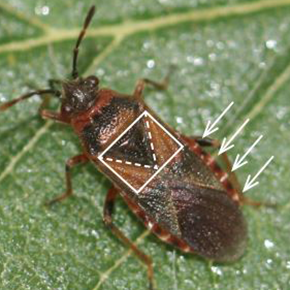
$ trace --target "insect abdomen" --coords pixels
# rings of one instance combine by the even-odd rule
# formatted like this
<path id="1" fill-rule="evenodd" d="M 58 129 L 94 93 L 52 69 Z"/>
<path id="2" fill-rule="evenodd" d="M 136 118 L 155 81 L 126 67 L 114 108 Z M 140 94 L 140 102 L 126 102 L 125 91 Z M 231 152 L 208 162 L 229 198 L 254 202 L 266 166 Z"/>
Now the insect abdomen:
<path id="1" fill-rule="evenodd" d="M 233 201 L 223 192 L 214 189 L 206 188 L 199 188 L 194 186 L 186 187 L 182 185 L 171 188 L 171 197 L 175 208 L 182 239 L 186 242 L 200 255 L 216 261 L 230 261 L 238 259 L 243 253 L 246 245 L 246 239 L 247 235 L 246 224 L 242 214 L 237 204 Z"/>

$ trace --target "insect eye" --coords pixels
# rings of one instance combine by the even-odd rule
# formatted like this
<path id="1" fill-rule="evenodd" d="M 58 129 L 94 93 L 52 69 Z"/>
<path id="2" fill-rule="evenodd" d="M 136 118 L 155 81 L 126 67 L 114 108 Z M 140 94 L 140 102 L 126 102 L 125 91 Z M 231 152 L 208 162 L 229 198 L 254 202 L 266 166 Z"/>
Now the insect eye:
<path id="1" fill-rule="evenodd" d="M 88 86 L 92 88 L 96 88 L 94 87 L 98 86 L 99 82 L 99 79 L 97 77 L 93 76 L 91 76 L 87 77 L 84 81 L 84 83 L 87 87 Z"/>

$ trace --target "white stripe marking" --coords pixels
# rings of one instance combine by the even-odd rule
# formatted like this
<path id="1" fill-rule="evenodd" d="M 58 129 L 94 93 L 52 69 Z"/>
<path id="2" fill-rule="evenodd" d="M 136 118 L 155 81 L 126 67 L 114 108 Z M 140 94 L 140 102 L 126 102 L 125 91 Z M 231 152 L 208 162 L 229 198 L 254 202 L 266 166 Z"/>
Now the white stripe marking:
<path id="1" fill-rule="evenodd" d="M 146 125 L 149 130 L 149 121 L 146 121 Z"/>
<path id="2" fill-rule="evenodd" d="M 107 157 L 109 158 L 104 158 L 108 161 L 120 163 L 124 163 L 128 165 L 133 165 L 139 167 L 143 166 L 145 168 L 150 168 L 153 166 L 147 165 L 143 165 L 139 163 L 134 163 L 127 161 L 123 161 L 119 159 L 114 160 L 114 159 Z M 103 157 L 99 158 L 102 160 L 103 160 Z"/>
<path id="3" fill-rule="evenodd" d="M 228 177 L 228 174 L 226 173 L 224 173 L 220 179 L 220 181 L 221 183 L 225 181 Z"/>
<path id="4" fill-rule="evenodd" d="M 209 166 L 215 162 L 215 159 L 210 156 L 209 157 L 207 161 L 206 164 L 207 165 Z"/>

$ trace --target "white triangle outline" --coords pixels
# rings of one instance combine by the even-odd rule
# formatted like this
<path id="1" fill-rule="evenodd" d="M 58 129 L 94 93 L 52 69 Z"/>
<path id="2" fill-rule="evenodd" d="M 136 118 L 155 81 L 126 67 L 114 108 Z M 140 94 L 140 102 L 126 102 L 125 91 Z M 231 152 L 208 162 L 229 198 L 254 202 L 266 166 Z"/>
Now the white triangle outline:
<path id="1" fill-rule="evenodd" d="M 143 165 L 137 162 L 132 162 L 124 160 L 118 159 L 116 159 L 109 157 L 104 158 L 103 155 L 105 154 L 102 154 L 99 158 L 99 159 L 104 160 L 111 162 L 115 162 L 121 164 L 132 165 L 138 167 L 142 167 L 150 169 L 151 168 L 158 170 L 159 166 L 158 167 L 156 155 L 154 149 L 155 149 L 154 146 L 152 139 L 152 134 L 150 130 L 150 127 L 149 120 L 145 120 L 146 128 L 147 126 L 146 132 L 149 139 L 150 144 L 150 148 L 152 152 L 152 158 L 154 162 L 154 165 L 146 165 L 148 164 Z M 145 113 L 144 116 L 146 118 L 149 116 L 147 115 L 149 114 Z M 136 124 L 135 122 L 134 126 Z M 113 146 L 110 148 L 111 149 Z"/>
<path id="2" fill-rule="evenodd" d="M 108 168 L 117 176 L 131 189 L 138 195 L 152 179 L 154 179 L 173 158 L 184 148 L 184 145 L 175 137 L 149 113 L 145 110 L 142 114 L 140 114 L 138 118 L 127 127 L 125 131 L 108 146 L 97 158 Z M 130 183 L 126 181 L 123 177 L 104 161 L 103 155 L 108 151 L 109 151 L 111 147 L 135 125 L 144 115 L 149 117 L 157 124 L 179 145 L 179 149 L 154 173 L 139 189 L 134 188 Z"/>

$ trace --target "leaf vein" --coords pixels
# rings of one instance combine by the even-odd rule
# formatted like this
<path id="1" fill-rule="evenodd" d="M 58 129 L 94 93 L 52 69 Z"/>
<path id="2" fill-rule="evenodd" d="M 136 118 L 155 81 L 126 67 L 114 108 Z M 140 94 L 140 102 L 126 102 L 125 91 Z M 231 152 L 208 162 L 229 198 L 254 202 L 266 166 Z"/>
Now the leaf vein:
<path id="1" fill-rule="evenodd" d="M 290 0 L 278 0 L 274 1 L 270 0 L 263 0 L 255 2 L 250 2 L 226 7 L 222 6 L 211 8 L 195 10 L 190 10 L 189 12 L 179 13 L 175 13 L 146 20 L 127 21 L 123 23 L 114 25 L 105 25 L 98 28 L 91 28 L 87 34 L 90 37 L 105 36 L 121 37 L 122 38 L 144 31 L 153 31 L 165 27 L 183 23 L 186 22 L 195 22 L 210 21 L 222 18 L 236 16 L 242 16 L 251 14 L 274 8 L 289 6 L 290 4 Z M 44 36 L 25 40 L 8 43 L 0 46 L 0 53 L 16 51 L 23 51 L 31 49 L 35 47 L 41 46 L 52 43 L 66 40 L 75 39 L 79 33 L 79 29 L 63 29 L 45 28 L 46 32 Z"/>

